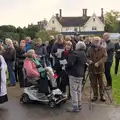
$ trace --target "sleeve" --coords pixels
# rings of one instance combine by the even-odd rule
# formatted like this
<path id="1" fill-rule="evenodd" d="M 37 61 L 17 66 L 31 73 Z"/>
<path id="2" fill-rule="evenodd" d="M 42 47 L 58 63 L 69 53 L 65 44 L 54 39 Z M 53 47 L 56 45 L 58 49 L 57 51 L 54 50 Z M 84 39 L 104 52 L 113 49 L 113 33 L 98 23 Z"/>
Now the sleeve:
<path id="1" fill-rule="evenodd" d="M 103 55 L 102 59 L 97 62 L 98 64 L 99 65 L 103 63 L 107 60 L 107 53 L 106 49 L 103 49 L 102 53 L 103 51 Z"/>
<path id="2" fill-rule="evenodd" d="M 32 66 L 32 65 L 31 61 L 25 61 L 24 63 L 24 67 L 26 71 L 28 76 L 39 77 L 40 77 L 40 76 L 39 72 L 36 71 Z M 29 67 L 28 68 L 28 66 L 29 66 Z"/>
<path id="3" fill-rule="evenodd" d="M 68 63 L 66 67 L 66 69 L 72 68 L 76 61 L 76 57 L 74 53 L 72 54 L 68 57 Z"/>
<path id="4" fill-rule="evenodd" d="M 55 54 L 57 51 L 56 44 L 55 44 L 52 46 L 51 53 L 53 56 L 57 56 Z"/>

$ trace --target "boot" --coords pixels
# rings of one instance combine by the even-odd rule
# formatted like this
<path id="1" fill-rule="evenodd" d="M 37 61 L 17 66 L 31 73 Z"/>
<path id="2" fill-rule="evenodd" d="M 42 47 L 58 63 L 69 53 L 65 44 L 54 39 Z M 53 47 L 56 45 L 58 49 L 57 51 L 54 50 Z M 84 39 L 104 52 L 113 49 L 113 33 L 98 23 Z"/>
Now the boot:
<path id="1" fill-rule="evenodd" d="M 79 106 L 74 106 L 72 107 L 67 109 L 67 112 L 79 112 L 80 111 L 78 107 Z"/>
<path id="2" fill-rule="evenodd" d="M 94 102 L 98 100 L 98 97 L 92 97 L 94 98 L 90 101 Z"/>
<path id="3" fill-rule="evenodd" d="M 100 100 L 101 102 L 105 102 L 107 100 L 102 96 L 101 95 Z"/>

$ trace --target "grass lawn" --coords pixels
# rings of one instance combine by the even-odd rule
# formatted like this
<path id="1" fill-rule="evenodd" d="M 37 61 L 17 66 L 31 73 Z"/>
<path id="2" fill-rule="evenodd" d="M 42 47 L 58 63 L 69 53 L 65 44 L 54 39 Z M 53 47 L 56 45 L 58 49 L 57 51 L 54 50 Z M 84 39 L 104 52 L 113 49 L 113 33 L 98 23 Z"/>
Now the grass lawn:
<path id="1" fill-rule="evenodd" d="M 115 103 L 120 105 L 120 66 L 119 69 L 117 77 L 114 73 L 115 64 L 114 62 L 111 70 L 113 81 L 112 82 L 113 86 L 112 89 L 113 99 L 115 102 Z"/>

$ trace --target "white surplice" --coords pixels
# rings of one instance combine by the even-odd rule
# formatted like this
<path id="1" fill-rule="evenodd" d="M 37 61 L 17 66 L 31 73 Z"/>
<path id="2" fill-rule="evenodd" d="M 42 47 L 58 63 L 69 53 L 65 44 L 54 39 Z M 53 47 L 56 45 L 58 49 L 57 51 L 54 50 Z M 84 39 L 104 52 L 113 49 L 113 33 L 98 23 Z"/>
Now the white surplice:
<path id="1" fill-rule="evenodd" d="M 7 65 L 3 57 L 3 56 L 0 55 L 1 65 L 2 70 L 1 71 L 1 85 L 0 96 L 3 96 L 7 94 L 6 80 L 6 75 Z"/>

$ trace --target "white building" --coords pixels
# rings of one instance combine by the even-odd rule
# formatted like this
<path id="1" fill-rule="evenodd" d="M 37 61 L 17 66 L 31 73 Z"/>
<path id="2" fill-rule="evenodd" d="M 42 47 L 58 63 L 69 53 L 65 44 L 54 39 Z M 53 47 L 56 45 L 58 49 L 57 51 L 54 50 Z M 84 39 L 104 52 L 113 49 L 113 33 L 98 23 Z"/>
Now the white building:
<path id="1" fill-rule="evenodd" d="M 55 15 L 57 16 L 52 16 L 52 17 L 48 23 L 46 27 L 46 30 L 52 30 L 57 31 L 62 33 L 63 32 L 95 32 L 93 31 L 97 32 L 101 32 L 102 31 L 103 33 L 105 25 L 104 22 L 103 9 L 101 9 L 101 16 L 97 17 L 95 13 L 91 16 L 87 16 L 87 9 L 83 9 L 83 16 L 79 17 L 63 17 L 62 15 L 62 11 L 60 8 L 60 13 L 58 14 Z"/>

